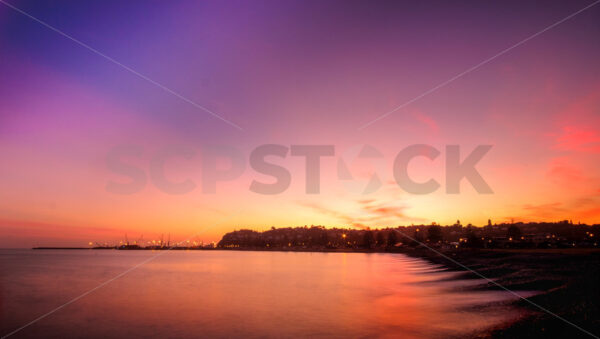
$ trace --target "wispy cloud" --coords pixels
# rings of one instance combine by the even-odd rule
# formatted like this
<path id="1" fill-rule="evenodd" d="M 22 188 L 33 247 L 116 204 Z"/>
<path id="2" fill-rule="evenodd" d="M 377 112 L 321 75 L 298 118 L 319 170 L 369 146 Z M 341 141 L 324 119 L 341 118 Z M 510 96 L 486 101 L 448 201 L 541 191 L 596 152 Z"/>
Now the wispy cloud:
<path id="1" fill-rule="evenodd" d="M 559 112 L 555 119 L 556 128 L 555 132 L 548 134 L 554 138 L 553 150 L 576 152 L 597 154 L 600 153 L 600 130 L 596 127 L 600 125 L 600 118 L 598 114 L 598 109 L 600 102 L 600 86 L 596 85 L 592 90 L 577 98 L 567 107 Z"/>
<path id="2" fill-rule="evenodd" d="M 570 162 L 568 158 L 564 157 L 556 157 L 551 160 L 548 171 L 546 173 L 547 178 L 554 182 L 558 184 L 563 184 L 571 186 L 576 182 L 580 182 L 588 179 L 583 175 L 582 170 L 576 167 Z"/>
<path id="3" fill-rule="evenodd" d="M 418 222 L 425 222 L 426 220 L 422 218 L 417 218 L 407 215 L 406 211 L 409 207 L 405 204 L 392 204 L 385 202 L 378 201 L 375 199 L 363 199 L 355 201 L 356 207 L 350 210 L 343 211 L 312 202 L 299 202 L 299 205 L 310 208 L 319 213 L 336 218 L 344 224 L 360 228 L 386 226 L 393 226 L 401 223 Z"/>
<path id="4" fill-rule="evenodd" d="M 541 204 L 526 204 L 522 206 L 523 215 L 517 218 L 520 221 L 543 220 L 571 219 L 576 220 L 579 218 L 586 219 L 596 219 L 600 217 L 600 196 L 599 192 L 595 192 L 587 196 L 560 202 L 553 202 Z"/>
<path id="5" fill-rule="evenodd" d="M 421 111 L 412 111 L 411 113 L 414 118 L 418 121 L 425 125 L 428 129 L 433 135 L 438 135 L 440 130 L 440 128 L 437 122 L 430 116 Z"/>
<path id="6" fill-rule="evenodd" d="M 553 148 L 557 150 L 579 152 L 596 154 L 600 154 L 600 132 L 590 127 L 574 126 L 564 126 L 561 132 L 557 137 L 555 141 L 556 142 Z"/>

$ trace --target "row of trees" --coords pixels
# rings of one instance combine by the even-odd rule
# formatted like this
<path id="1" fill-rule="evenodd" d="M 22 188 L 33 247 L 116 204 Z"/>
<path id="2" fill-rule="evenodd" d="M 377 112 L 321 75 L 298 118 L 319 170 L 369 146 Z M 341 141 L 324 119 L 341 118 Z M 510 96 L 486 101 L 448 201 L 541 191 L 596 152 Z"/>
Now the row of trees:
<path id="1" fill-rule="evenodd" d="M 463 226 L 458 222 L 452 226 L 429 225 L 415 225 L 373 230 L 366 229 L 350 229 L 326 228 L 319 226 L 288 228 L 275 228 L 262 232 L 250 230 L 240 230 L 225 234 L 219 243 L 217 247 L 268 247 L 272 248 L 291 247 L 318 248 L 388 248 L 399 245 L 417 246 L 421 243 L 438 244 L 458 244 L 462 247 L 492 247 L 510 240 L 514 243 L 526 242 L 533 237 L 545 239 L 549 241 L 577 242 L 594 241 L 600 232 L 600 225 L 578 225 L 567 222 L 551 223 L 505 224 L 489 225 L 482 227 L 476 227 L 471 225 Z"/>
<path id="2" fill-rule="evenodd" d="M 328 248 L 368 248 L 394 246 L 399 242 L 399 237 L 396 231 L 391 229 L 379 230 L 362 230 L 340 229 L 335 228 L 329 229 L 319 226 L 311 226 L 313 227 L 282 228 L 259 232 L 251 230 L 241 230 L 232 232 L 225 234 L 217 246 L 222 248 L 235 247 L 247 248 L 260 247 L 280 248 L 285 247 L 300 247 L 313 248 L 317 247 Z"/>
<path id="3" fill-rule="evenodd" d="M 316 247 L 331 248 L 387 248 L 395 246 L 400 243 L 410 245 L 417 245 L 422 242 L 439 243 L 445 240 L 444 229 L 438 225 L 422 226 L 413 229 L 391 228 L 376 230 L 364 230 L 342 229 L 335 228 L 327 229 L 321 226 L 273 229 L 262 232 L 250 230 L 240 230 L 225 234 L 217 246 L 222 248 L 233 247 L 249 248 L 258 247 L 280 248 L 285 247 L 301 247 L 312 248 Z M 472 240 L 471 244 L 476 244 L 478 236 L 472 231 L 468 231 L 465 236 Z"/>

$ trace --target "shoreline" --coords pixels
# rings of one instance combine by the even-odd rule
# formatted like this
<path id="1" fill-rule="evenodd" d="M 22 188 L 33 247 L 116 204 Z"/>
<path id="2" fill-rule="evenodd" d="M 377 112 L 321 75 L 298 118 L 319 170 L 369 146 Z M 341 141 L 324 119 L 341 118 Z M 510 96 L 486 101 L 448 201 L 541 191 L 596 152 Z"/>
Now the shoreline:
<path id="1" fill-rule="evenodd" d="M 522 299 L 515 300 L 509 303 L 532 312 L 527 315 L 514 321 L 493 327 L 481 333 L 476 333 L 474 337 L 510 338 L 519 337 L 538 338 L 575 336 L 580 337 L 592 336 L 584 332 L 589 332 L 597 336 L 600 332 L 599 290 L 600 282 L 600 251 L 591 249 L 586 251 L 580 249 L 554 250 L 473 250 L 462 249 L 451 251 L 440 251 L 445 255 L 491 280 L 512 291 L 538 291 L 539 293 L 526 299 L 581 328 L 577 328 Z M 449 271 L 464 271 L 458 278 L 463 279 L 467 278 L 481 279 L 481 277 L 425 248 L 419 248 L 403 252 L 407 255 L 423 259 L 435 264 L 442 265 Z M 504 290 L 493 283 L 485 282 L 480 285 L 472 286 L 473 290 Z"/>

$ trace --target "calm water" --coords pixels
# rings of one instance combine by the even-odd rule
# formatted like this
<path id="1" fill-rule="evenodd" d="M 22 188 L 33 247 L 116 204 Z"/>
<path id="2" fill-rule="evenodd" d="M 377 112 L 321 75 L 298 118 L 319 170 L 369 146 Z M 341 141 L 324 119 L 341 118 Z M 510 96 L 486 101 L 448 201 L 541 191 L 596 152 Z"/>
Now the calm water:
<path id="1" fill-rule="evenodd" d="M 504 292 L 465 292 L 467 286 L 482 282 L 474 280 L 450 280 L 454 275 L 424 261 L 397 254 L 200 251 L 171 251 L 52 314 L 18 333 L 13 337 L 145 337 L 149 336 L 172 337 L 385 337 L 424 338 L 468 335 L 519 316 L 520 310 L 510 307 L 484 307 L 489 302 L 515 298 Z M 4 335 L 156 254 L 149 251 L 66 251 L 0 250 L 0 334 Z"/>

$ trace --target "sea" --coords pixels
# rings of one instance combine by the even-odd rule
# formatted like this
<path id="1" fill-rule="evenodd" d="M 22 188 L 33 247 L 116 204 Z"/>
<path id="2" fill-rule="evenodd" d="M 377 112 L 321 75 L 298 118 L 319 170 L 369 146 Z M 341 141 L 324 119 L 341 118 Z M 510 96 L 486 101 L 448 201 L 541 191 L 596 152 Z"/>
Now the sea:
<path id="1" fill-rule="evenodd" d="M 2 249 L 0 255 L 0 335 L 18 338 L 121 338 L 125 337 L 198 338 L 438 338 L 477 336 L 495 327 L 504 326 L 523 316 L 527 312 L 510 302 L 519 298 L 510 292 L 485 290 L 477 287 L 487 282 L 479 279 L 464 279 L 461 272 L 451 272 L 424 260 L 400 254 L 374 253 L 341 253 L 207 250 L 203 251 L 27 250 Z M 518 292 L 523 296 L 530 296 L 530 292 Z"/>

